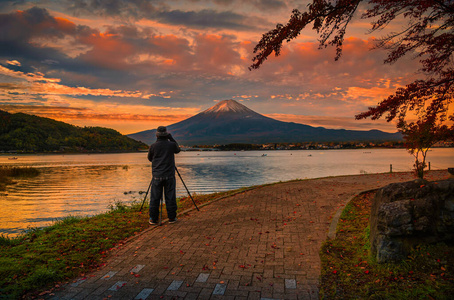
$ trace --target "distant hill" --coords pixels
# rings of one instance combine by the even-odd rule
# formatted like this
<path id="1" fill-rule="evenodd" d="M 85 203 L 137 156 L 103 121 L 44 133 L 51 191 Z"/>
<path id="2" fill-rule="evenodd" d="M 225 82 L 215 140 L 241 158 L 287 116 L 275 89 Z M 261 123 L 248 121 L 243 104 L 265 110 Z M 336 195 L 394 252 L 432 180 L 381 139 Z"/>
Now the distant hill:
<path id="1" fill-rule="evenodd" d="M 147 145 L 127 137 L 112 129 L 97 127 L 86 127 L 82 128 L 62 122 L 50 119 L 22 113 L 17 113 L 13 114 L 0 110 L 0 152 L 14 151 L 37 152 L 115 152 L 137 151 L 142 148 L 146 149 Z"/>
<path id="2" fill-rule="evenodd" d="M 180 122 L 167 126 L 168 130 L 180 144 L 189 146 L 198 144 L 205 145 L 239 143 L 248 143 L 252 144 L 271 143 L 316 142 L 342 142 L 365 141 L 395 141 L 403 139 L 400 133 L 388 133 L 377 130 L 362 131 L 339 129 L 329 129 L 290 122 L 282 122 L 262 115 L 233 100 L 224 100 L 212 107 L 194 116 Z M 148 144 L 152 143 L 156 140 L 155 129 L 128 135 L 130 137 Z"/>

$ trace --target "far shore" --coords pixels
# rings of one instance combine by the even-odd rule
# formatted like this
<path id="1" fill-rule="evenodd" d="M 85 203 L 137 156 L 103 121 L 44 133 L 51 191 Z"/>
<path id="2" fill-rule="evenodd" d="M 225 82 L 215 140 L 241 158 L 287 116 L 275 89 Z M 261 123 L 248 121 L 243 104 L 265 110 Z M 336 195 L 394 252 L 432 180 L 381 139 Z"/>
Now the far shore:
<path id="1" fill-rule="evenodd" d="M 247 146 L 243 147 L 225 147 L 221 148 L 216 146 L 188 147 L 180 145 L 181 151 L 188 152 L 223 151 L 221 152 L 238 151 L 317 151 L 321 150 L 325 151 L 332 150 L 366 150 L 381 149 L 379 150 L 388 149 L 406 149 L 403 145 L 387 146 L 362 146 L 342 147 L 342 148 L 330 146 L 324 146 L 322 142 L 319 146 L 309 148 L 305 148 L 288 146 L 279 146 L 275 148 L 251 148 Z M 23 152 L 19 150 L 15 151 L 0 151 L 0 156 L 30 155 L 75 155 L 79 154 L 83 155 L 92 154 L 111 154 L 134 153 L 143 153 L 148 151 L 148 148 L 135 151 L 81 151 L 77 152 L 65 151 L 41 152 Z M 430 149 L 439 149 L 454 148 L 454 145 L 445 145 L 447 146 L 433 147 Z"/>

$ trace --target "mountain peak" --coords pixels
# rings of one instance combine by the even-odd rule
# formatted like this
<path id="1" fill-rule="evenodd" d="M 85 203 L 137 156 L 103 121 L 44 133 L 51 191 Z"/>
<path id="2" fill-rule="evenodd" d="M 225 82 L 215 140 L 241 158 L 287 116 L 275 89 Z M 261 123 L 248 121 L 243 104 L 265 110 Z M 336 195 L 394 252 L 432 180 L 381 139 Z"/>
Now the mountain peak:
<path id="1" fill-rule="evenodd" d="M 245 113 L 249 113 L 253 112 L 252 110 L 234 100 L 229 99 L 231 100 L 224 100 L 220 102 L 214 106 L 204 111 L 203 113 L 222 113 L 226 112 Z"/>

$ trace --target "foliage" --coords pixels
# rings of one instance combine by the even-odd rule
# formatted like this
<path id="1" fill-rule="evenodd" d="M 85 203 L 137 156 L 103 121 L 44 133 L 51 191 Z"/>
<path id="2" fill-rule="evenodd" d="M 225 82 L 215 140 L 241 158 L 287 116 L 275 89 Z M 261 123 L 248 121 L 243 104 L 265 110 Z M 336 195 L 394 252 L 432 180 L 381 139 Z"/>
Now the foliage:
<path id="1" fill-rule="evenodd" d="M 147 149 L 146 145 L 127 137 L 112 129 L 97 127 L 86 127 L 82 128 L 65 123 L 46 118 L 20 113 L 11 114 L 0 110 L 0 151 L 50 152 L 82 152 L 86 151 L 95 152 L 136 151 L 142 148 Z"/>
<path id="2" fill-rule="evenodd" d="M 454 1 L 446 1 L 356 0 L 352 1 L 342 0 L 333 1 L 313 0 L 305 13 L 295 9 L 287 25 L 277 24 L 276 28 L 264 34 L 254 50 L 255 56 L 250 69 L 256 69 L 274 52 L 277 57 L 279 55 L 284 41 L 288 42 L 296 38 L 306 26 L 313 24 L 313 29 L 319 34 L 320 47 L 335 46 L 337 50 L 336 61 L 341 56 L 343 41 L 348 25 L 359 9 L 360 3 L 365 6 L 361 17 L 372 22 L 371 33 L 385 28 L 394 21 L 404 21 L 405 25 L 402 29 L 377 40 L 376 48 L 383 48 L 389 50 L 388 56 L 385 62 L 391 64 L 407 54 L 414 54 L 419 59 L 422 66 L 420 72 L 425 78 L 409 84 L 404 88 L 400 88 L 392 95 L 367 111 L 356 116 L 357 119 L 370 118 L 377 119 L 386 114 L 387 122 L 397 118 L 399 126 L 413 127 L 414 121 L 408 123 L 408 119 L 415 116 L 423 123 L 434 124 L 438 130 L 444 123 L 452 123 L 448 129 L 450 133 L 446 138 L 452 139 L 454 135 L 454 114 L 448 109 L 453 100 L 454 90 L 454 71 L 452 63 L 454 46 Z"/>
<path id="3" fill-rule="evenodd" d="M 352 200 L 344 210 L 338 224 L 336 238 L 325 242 L 320 251 L 320 256 L 322 263 L 322 268 L 320 288 L 321 298 L 326 299 L 449 299 L 454 291 L 454 246 L 444 244 L 416 246 L 406 260 L 399 264 L 377 264 L 369 255 L 369 220 L 371 205 L 374 193 L 365 193 Z"/>

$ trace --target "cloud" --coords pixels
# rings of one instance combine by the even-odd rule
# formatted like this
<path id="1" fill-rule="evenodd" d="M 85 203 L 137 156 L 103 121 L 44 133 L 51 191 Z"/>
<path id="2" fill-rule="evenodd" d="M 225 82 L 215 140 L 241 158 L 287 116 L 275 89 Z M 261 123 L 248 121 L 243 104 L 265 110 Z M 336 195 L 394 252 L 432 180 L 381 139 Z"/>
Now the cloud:
<path id="1" fill-rule="evenodd" d="M 195 67 L 206 72 L 215 73 L 232 74 L 234 66 L 243 64 L 240 54 L 234 49 L 237 45 L 232 39 L 231 37 L 219 35 L 200 34 L 195 39 L 194 54 L 195 52 Z"/>
<path id="2" fill-rule="evenodd" d="M 139 20 L 141 19 L 154 20 L 165 24 L 180 25 L 190 28 L 201 29 L 220 29 L 243 30 L 253 30 L 258 28 L 253 24 L 260 24 L 262 27 L 266 19 L 259 19 L 253 16 L 230 11 L 211 9 L 203 9 L 193 10 L 189 4 L 185 9 L 170 9 L 168 5 L 164 1 L 130 0 L 112 0 L 108 1 L 80 0 L 72 1 L 66 1 L 68 9 L 77 15 L 82 14 L 89 14 L 93 15 L 118 18 Z M 254 3 L 257 7 L 266 8 L 271 8 L 282 7 L 282 2 L 275 0 L 259 0 Z"/>
<path id="3" fill-rule="evenodd" d="M 21 63 L 19 61 L 15 60 L 7 60 L 6 63 L 10 65 L 17 66 L 21 66 Z"/>
<path id="4" fill-rule="evenodd" d="M 70 0 L 64 1 L 66 4 L 68 9 L 77 15 L 82 14 L 87 14 L 87 13 L 104 16 L 121 16 L 127 18 L 140 18 L 146 15 L 152 14 L 156 11 L 157 7 L 163 5 L 158 1 L 154 1 L 156 4 L 148 0 L 112 0 L 108 1 L 86 0 Z"/>
<path id="5" fill-rule="evenodd" d="M 61 38 L 67 34 L 73 35 L 77 30 L 77 26 L 73 23 L 65 19 L 52 17 L 46 9 L 37 7 L 34 7 L 24 11 L 18 11 L 8 14 L 2 14 L 0 20 L 0 28 L 2 28 L 3 33 L 1 37 L 2 41 L 30 41 L 31 38 L 43 37 L 54 38 Z"/>
<path id="6" fill-rule="evenodd" d="M 228 7 L 246 5 L 256 8 L 257 8 L 263 11 L 271 10 L 271 11 L 275 12 L 280 9 L 287 8 L 287 5 L 285 1 L 277 0 L 214 0 L 213 2 L 222 6 L 226 6 Z"/>
<path id="7" fill-rule="evenodd" d="M 99 112 L 92 109 L 76 107 L 41 106 L 23 105 L 0 105 L 0 109 L 14 113 L 21 112 L 59 120 L 69 120 L 73 119 L 82 120 L 92 119 L 101 120 L 111 120 L 134 121 L 148 121 L 179 120 L 190 117 L 192 115 L 182 114 L 143 114 L 121 113 L 110 113 L 108 114 Z"/>
<path id="8" fill-rule="evenodd" d="M 344 41 L 344 53 L 339 61 L 334 61 L 335 49 L 330 48 L 319 50 L 317 42 L 298 42 L 284 47 L 280 57 L 272 57 L 259 69 L 248 74 L 258 81 L 257 85 L 261 87 L 261 91 L 251 90 L 250 93 L 256 93 L 263 97 L 267 94 L 270 99 L 279 100 L 281 104 L 277 107 L 283 111 L 291 105 L 297 113 L 306 114 L 309 109 L 311 114 L 315 114 L 317 109 L 326 113 L 337 112 L 341 114 L 346 113 L 352 115 L 365 110 L 368 106 L 375 105 L 407 82 L 411 82 L 418 67 L 417 62 L 410 59 L 404 59 L 391 66 L 383 63 L 386 53 L 379 50 L 369 51 L 374 44 L 372 39 L 368 40 L 363 40 L 356 38 L 349 38 Z M 277 109 L 264 103 L 264 107 L 270 112 Z M 266 101 L 276 106 L 276 101 Z"/>
<path id="9" fill-rule="evenodd" d="M 18 90 L 23 88 L 23 86 L 17 84 L 9 83 L 0 83 L 0 90 Z"/>
<path id="10" fill-rule="evenodd" d="M 46 64 L 52 65 L 55 64 L 59 64 L 59 61 L 58 61 L 51 59 L 46 59 L 42 61 L 41 62 L 41 63 Z"/>
<path id="11" fill-rule="evenodd" d="M 73 96 L 88 95 L 94 96 L 115 97 L 145 98 L 149 98 L 155 96 L 161 97 L 166 93 L 154 94 L 145 94 L 139 91 L 112 90 L 110 89 L 96 89 L 84 87 L 71 87 L 59 83 L 61 80 L 57 78 L 47 78 L 43 73 L 25 73 L 18 71 L 14 71 L 0 65 L 0 74 L 6 76 L 25 80 L 29 84 L 15 85 L 14 89 L 21 89 L 26 90 L 29 94 L 42 95 L 69 95 Z M 0 91 L 3 89 L 12 89 L 10 84 L 5 84 L 6 88 L 0 85 Z"/>
<path id="12" fill-rule="evenodd" d="M 132 68 L 138 68 L 137 70 L 150 73 L 152 71 L 157 69 L 151 67 L 175 65 L 180 68 L 186 68 L 191 60 L 191 50 L 188 40 L 174 35 L 159 35 L 143 36 L 142 32 L 129 28 L 123 27 L 117 28 L 109 28 L 109 30 L 103 33 L 97 33 L 83 39 L 83 43 L 89 46 L 90 50 L 80 55 L 78 59 L 95 66 L 109 69 L 113 69 L 129 71 Z M 134 32 L 126 36 L 125 31 Z"/>
<path id="13" fill-rule="evenodd" d="M 163 23 L 181 25 L 192 28 L 212 28 L 221 29 L 244 30 L 251 30 L 256 29 L 248 17 L 231 11 L 224 11 L 220 12 L 210 9 L 204 9 L 199 11 L 186 11 L 176 10 L 161 12 L 157 14 L 156 19 Z"/>
<path id="14" fill-rule="evenodd" d="M 6 11 L 12 9 L 13 9 L 18 6 L 23 4 L 27 1 L 25 0 L 4 0 L 0 1 L 0 11 Z"/>
<path id="15" fill-rule="evenodd" d="M 256 0 L 258 1 L 253 1 L 254 5 L 258 8 L 262 10 L 278 10 L 280 9 L 287 8 L 287 6 L 285 2 L 284 1 L 274 0 Z"/>
<path id="16" fill-rule="evenodd" d="M 80 38 L 97 31 L 84 26 L 78 25 L 64 18 L 52 17 L 47 10 L 43 8 L 34 7 L 27 10 L 21 11 L 16 11 L 6 14 L 0 14 L 0 44 L 6 45 L 0 48 L 0 58 L 4 57 L 11 61 L 21 61 L 21 70 L 31 71 L 35 68 L 40 68 L 44 71 L 49 69 L 49 64 L 55 64 L 57 61 L 61 68 L 82 68 L 81 64 L 71 59 L 71 54 L 75 52 L 79 52 L 84 45 L 80 43 Z"/>

